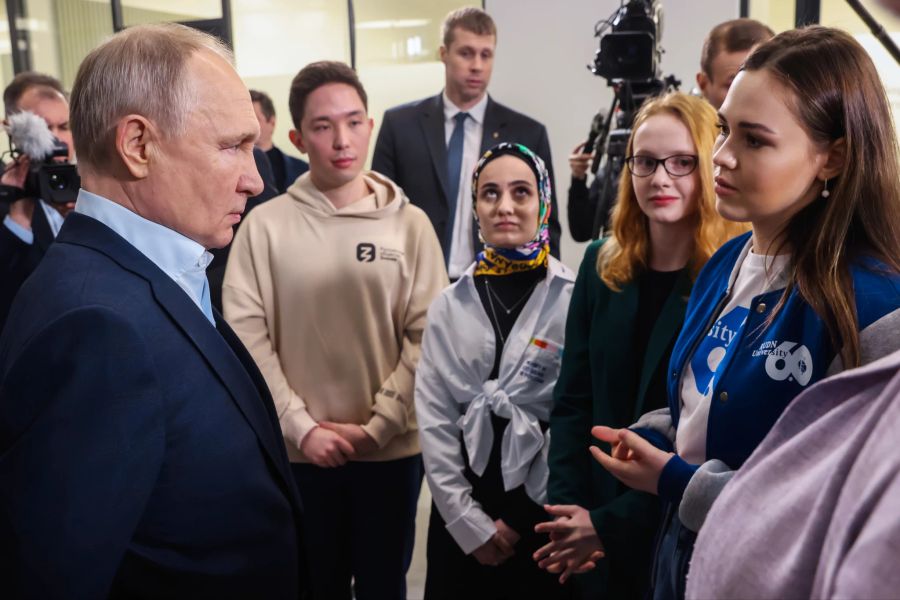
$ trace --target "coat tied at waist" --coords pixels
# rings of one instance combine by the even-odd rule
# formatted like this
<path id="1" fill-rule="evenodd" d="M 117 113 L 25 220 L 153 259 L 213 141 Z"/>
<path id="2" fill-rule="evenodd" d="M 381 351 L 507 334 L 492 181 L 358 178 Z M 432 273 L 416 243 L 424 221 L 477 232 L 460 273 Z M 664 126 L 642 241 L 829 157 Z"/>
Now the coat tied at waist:
<path id="1" fill-rule="evenodd" d="M 539 415 L 532 411 L 550 412 L 547 408 L 531 403 L 514 403 L 496 379 L 484 382 L 482 392 L 473 399 L 458 424 L 461 429 L 471 469 L 479 477 L 483 475 L 488 463 L 494 439 L 494 433 L 491 421 L 491 413 L 509 420 L 504 430 L 501 446 L 501 472 L 505 490 L 509 491 L 524 484 L 527 495 L 539 505 L 546 501 L 546 485 L 548 474 L 546 455 L 549 445 L 549 431 L 545 433 L 541 430 L 540 417 L 547 419 L 549 414 Z M 539 454 L 543 454 L 543 460 L 534 461 Z"/>

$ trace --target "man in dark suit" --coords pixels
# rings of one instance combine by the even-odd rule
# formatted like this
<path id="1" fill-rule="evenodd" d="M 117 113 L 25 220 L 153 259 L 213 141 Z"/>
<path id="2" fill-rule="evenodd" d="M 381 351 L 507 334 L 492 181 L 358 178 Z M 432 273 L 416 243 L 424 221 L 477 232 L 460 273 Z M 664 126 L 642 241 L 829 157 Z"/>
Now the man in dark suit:
<path id="1" fill-rule="evenodd" d="M 273 135 L 276 123 L 276 114 L 273 102 L 269 96 L 263 92 L 255 90 L 250 90 L 255 113 L 260 127 L 260 136 L 257 142 L 257 146 L 264 151 L 272 168 L 273 182 L 279 194 L 285 193 L 286 189 L 301 175 L 309 170 L 309 166 L 306 162 L 283 153 L 273 142 Z"/>
<path id="2" fill-rule="evenodd" d="M 477 161 L 486 150 L 501 142 L 517 142 L 529 147 L 543 159 L 553 177 L 551 154 L 547 132 L 543 125 L 494 101 L 486 92 L 490 79 L 496 42 L 496 27 L 490 16 L 480 9 L 468 7 L 451 12 L 443 22 L 443 44 L 440 49 L 441 59 L 445 66 L 445 88 L 441 94 L 388 110 L 381 125 L 373 157 L 372 169 L 386 175 L 400 185 L 414 204 L 423 209 L 429 217 L 441 243 L 451 280 L 458 278 L 482 248 L 472 212 L 471 174 Z M 558 258 L 560 229 L 554 188 L 550 221 L 551 253 Z"/>
<path id="3" fill-rule="evenodd" d="M 2 208 L 2 224 L 0 228 L 0 330 L 1 332 L 14 297 L 25 280 L 35 269 L 61 226 L 64 218 L 74 208 L 74 204 L 57 204 L 37 198 L 21 198 Z M 44 119 L 51 133 L 68 146 L 70 162 L 74 156 L 73 142 L 69 126 L 69 106 L 61 83 L 53 77 L 35 72 L 25 72 L 17 75 L 5 89 L 3 95 L 6 117 L 22 111 L 28 111 Z M 24 188 L 30 164 L 27 156 L 23 155 L 4 167 L 0 183 L 19 188 Z"/>
<path id="4" fill-rule="evenodd" d="M 259 131 L 248 92 L 231 65 L 230 53 L 212 37 L 180 25 L 135 26 L 117 34 L 89 54 L 80 67 L 72 93 L 72 123 L 82 180 L 78 201 L 40 265 L 18 293 L 0 342 L 0 577 L 5 597 L 61 598 L 139 597 L 298 598 L 305 585 L 299 525 L 302 515 L 271 397 L 249 354 L 211 305 L 204 270 L 210 257 L 206 249 L 227 245 L 247 199 L 263 189 L 251 152 Z"/>

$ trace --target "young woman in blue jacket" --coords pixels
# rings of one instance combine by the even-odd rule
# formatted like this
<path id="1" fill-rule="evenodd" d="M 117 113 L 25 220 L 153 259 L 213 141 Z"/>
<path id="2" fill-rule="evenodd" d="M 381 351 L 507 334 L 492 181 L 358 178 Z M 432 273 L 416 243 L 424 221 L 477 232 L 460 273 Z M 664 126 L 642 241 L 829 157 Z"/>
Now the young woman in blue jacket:
<path id="1" fill-rule="evenodd" d="M 813 383 L 829 375 L 873 361 L 900 347 L 900 183 L 897 147 L 887 98 L 873 63 L 859 43 L 842 31 L 818 26 L 784 32 L 755 49 L 736 78 L 720 111 L 720 132 L 714 155 L 717 209 L 726 218 L 750 223 L 753 231 L 728 243 L 710 259 L 695 283 L 683 327 L 672 354 L 668 383 L 669 407 L 646 415 L 630 429 L 594 428 L 594 436 L 613 445 L 610 455 L 592 447 L 595 458 L 612 474 L 631 488 L 658 494 L 669 505 L 656 551 L 653 579 L 654 598 L 683 598 L 686 572 L 696 535 L 719 492 L 765 437 L 792 399 Z"/>

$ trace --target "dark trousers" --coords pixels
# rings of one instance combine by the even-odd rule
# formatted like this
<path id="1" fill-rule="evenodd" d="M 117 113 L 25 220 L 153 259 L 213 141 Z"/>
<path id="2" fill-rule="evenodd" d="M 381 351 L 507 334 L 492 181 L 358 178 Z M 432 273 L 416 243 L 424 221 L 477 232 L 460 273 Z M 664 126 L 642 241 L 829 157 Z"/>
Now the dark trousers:
<path id="1" fill-rule="evenodd" d="M 515 554 L 497 567 L 481 565 L 473 556 L 464 554 L 447 530 L 444 521 L 435 505 L 431 507 L 427 545 L 426 600 L 483 600 L 526 599 L 556 600 L 570 597 L 570 586 L 559 586 L 558 576 L 540 569 L 532 557 L 534 552 L 549 541 L 548 535 L 534 533 L 535 524 L 550 519 L 543 509 L 527 496 L 523 485 L 509 491 L 505 491 L 501 470 L 501 449 L 503 434 L 509 420 L 491 414 L 491 422 L 494 434 L 490 457 L 483 474 L 478 476 L 468 467 L 469 459 L 461 442 L 462 455 L 466 465 L 464 474 L 472 487 L 472 496 L 492 519 L 501 519 L 522 537 L 514 547 Z"/>
<path id="2" fill-rule="evenodd" d="M 425 593 L 425 600 L 519 600 L 524 599 L 561 600 L 571 597 L 570 586 L 563 587 L 558 582 L 558 576 L 542 570 L 532 558 L 533 553 L 548 541 L 547 535 L 534 533 L 533 527 L 527 531 L 519 531 L 521 538 L 514 548 L 515 554 L 497 567 L 481 565 L 472 555 L 465 555 L 450 535 L 436 507 L 432 503 L 427 546 L 427 569 Z"/>
<path id="3" fill-rule="evenodd" d="M 383 462 L 351 462 L 336 468 L 323 468 L 308 464 L 292 463 L 292 469 L 303 499 L 305 542 L 314 600 L 347 600 L 351 598 L 351 577 L 356 600 L 404 600 L 406 596 L 405 576 L 411 561 L 414 542 L 416 506 L 423 475 L 421 455 Z"/>
<path id="4" fill-rule="evenodd" d="M 678 506 L 669 507 L 668 522 L 664 522 L 657 552 L 654 561 L 654 571 L 652 577 L 652 600 L 683 600 L 685 597 L 687 573 L 697 535 L 682 524 L 677 514 Z"/>

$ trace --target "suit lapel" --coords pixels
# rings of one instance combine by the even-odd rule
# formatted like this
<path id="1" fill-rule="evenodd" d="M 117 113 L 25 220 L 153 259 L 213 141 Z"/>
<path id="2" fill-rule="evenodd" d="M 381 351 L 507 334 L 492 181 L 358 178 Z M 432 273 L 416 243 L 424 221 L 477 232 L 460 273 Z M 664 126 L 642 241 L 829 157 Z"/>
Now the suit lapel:
<path id="1" fill-rule="evenodd" d="M 607 374 L 607 396 L 612 399 L 610 410 L 614 413 L 616 421 L 627 422 L 630 415 L 622 414 L 627 412 L 624 407 L 631 405 L 631 399 L 625 397 L 633 385 L 636 367 L 633 363 L 633 332 L 638 306 L 638 290 L 635 284 L 624 285 L 620 292 L 613 292 L 609 294 L 608 316 L 605 320 L 602 337 L 612 350 L 604 352 L 604 369 Z"/>
<path id="2" fill-rule="evenodd" d="M 216 328 L 235 356 L 241 363 L 262 402 L 253 404 L 262 406 L 266 413 L 268 426 L 262 425 L 261 430 L 263 435 L 269 439 L 265 445 L 272 444 L 277 450 L 277 456 L 273 458 L 286 483 L 292 497 L 297 505 L 301 507 L 301 501 L 296 489 L 290 469 L 278 418 L 274 406 L 268 386 L 249 352 L 218 311 L 213 309 L 216 324 Z"/>
<path id="3" fill-rule="evenodd" d="M 444 110 L 442 98 L 440 94 L 424 103 L 425 107 L 420 114 L 420 123 L 428 146 L 434 169 L 442 190 L 445 206 L 449 206 L 447 200 L 448 195 L 447 168 L 447 151 L 445 137 Z"/>
<path id="4" fill-rule="evenodd" d="M 502 141 L 515 141 L 513 140 L 503 140 L 503 130 L 506 125 L 506 120 L 498 104 L 489 97 L 485 112 L 479 158 L 488 150 Z"/>
<path id="5" fill-rule="evenodd" d="M 488 96 L 487 105 L 485 111 L 484 121 L 482 125 L 482 136 L 480 149 L 478 159 L 489 149 L 497 144 L 501 142 L 501 131 L 505 126 L 505 121 L 499 106 Z M 471 238 L 476 257 L 483 248 L 483 244 L 479 236 L 479 229 L 473 214 L 472 219 L 472 227 Z"/>
<path id="6" fill-rule="evenodd" d="M 278 463 L 273 450 L 273 435 L 258 392 L 243 366 L 218 331 L 212 327 L 198 308 L 177 284 L 161 273 L 161 277 L 154 277 L 150 281 L 154 296 L 163 309 L 169 314 L 204 357 L 228 390 L 241 412 L 254 430 L 274 462 Z"/>
<path id="7" fill-rule="evenodd" d="M 202 312 L 179 286 L 136 248 L 100 222 L 80 214 L 69 214 L 58 240 L 92 248 L 104 254 L 124 268 L 147 280 L 155 299 L 202 355 L 226 388 L 240 411 L 255 433 L 266 453 L 291 488 L 289 476 L 285 471 L 283 456 L 283 439 L 277 438 L 263 401 L 269 395 L 261 396 L 247 370 L 223 336 L 211 325 Z M 235 339 L 231 346 L 239 344 Z"/>
<path id="8" fill-rule="evenodd" d="M 684 270 L 678 278 L 669 296 L 661 309 L 650 335 L 644 357 L 642 371 L 640 377 L 637 400 L 635 405 L 634 422 L 644 413 L 645 395 L 653 375 L 656 371 L 666 351 L 676 335 L 680 331 L 692 285 L 688 272 Z"/>

